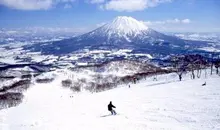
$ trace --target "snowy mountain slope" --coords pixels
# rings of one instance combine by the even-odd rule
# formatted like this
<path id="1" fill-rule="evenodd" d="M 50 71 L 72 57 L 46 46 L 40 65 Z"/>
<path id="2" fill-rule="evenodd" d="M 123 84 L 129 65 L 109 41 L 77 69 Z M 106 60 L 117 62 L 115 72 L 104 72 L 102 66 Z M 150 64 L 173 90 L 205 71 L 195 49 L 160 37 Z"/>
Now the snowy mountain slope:
<path id="1" fill-rule="evenodd" d="M 203 50 L 207 52 L 219 52 L 220 50 L 220 34 L 218 33 L 172 33 L 174 34 L 170 34 L 176 36 L 187 41 L 190 41 L 193 45 L 196 44 L 198 45 L 198 50 Z"/>
<path id="2" fill-rule="evenodd" d="M 14 44 L 18 44 L 22 42 L 24 43 L 27 42 L 27 44 L 33 43 L 44 42 L 56 41 L 68 38 L 73 37 L 79 34 L 81 34 L 72 29 L 66 29 L 56 28 L 58 29 L 48 28 L 26 28 L 8 29 L 4 29 L 0 28 L 0 45 L 2 44 L 6 44 L 10 43 Z"/>
<path id="3" fill-rule="evenodd" d="M 87 130 L 95 129 L 98 130 L 125 130 L 139 130 L 152 129 L 157 130 L 162 129 L 177 130 L 216 130 L 220 129 L 219 101 L 220 89 L 218 86 L 219 76 L 211 76 L 211 77 L 192 80 L 187 80 L 180 82 L 175 82 L 165 83 L 171 79 L 177 78 L 172 75 L 165 75 L 161 77 L 158 75 L 158 81 L 155 81 L 148 79 L 137 84 L 132 84 L 130 89 L 126 86 L 123 85 L 119 88 L 94 94 L 86 93 L 74 94 L 68 89 L 64 89 L 60 87 L 60 80 L 59 78 L 50 84 L 36 84 L 25 93 L 25 98 L 22 104 L 16 107 L 0 111 L 0 129 L 7 130 L 28 130 L 32 129 L 37 130 L 47 129 L 70 130 L 74 129 Z M 107 111 L 107 105 L 109 101 L 113 102 L 119 115 L 113 116 L 109 116 L 110 112 Z M 201 86 L 204 81 L 208 82 L 206 86 Z M 162 78 L 164 83 L 159 83 Z M 188 79 L 190 77 L 184 77 L 184 79 Z"/>
<path id="4" fill-rule="evenodd" d="M 123 16 L 119 16 L 121 17 L 117 17 L 111 22 L 90 32 L 84 34 L 73 38 L 59 41 L 46 44 L 36 45 L 32 46 L 26 49 L 32 49 L 35 51 L 41 51 L 48 54 L 52 53 L 59 54 L 70 53 L 76 50 L 79 50 L 84 48 L 93 49 L 101 49 L 99 48 L 106 49 L 143 49 L 152 52 L 159 52 L 161 48 L 167 51 L 172 51 L 176 49 L 174 48 L 179 48 L 183 49 L 185 45 L 185 41 L 176 37 L 163 34 L 149 28 L 141 22 L 129 17 Z"/>
<path id="5" fill-rule="evenodd" d="M 144 23 L 140 22 L 135 19 L 131 17 L 121 16 L 117 17 L 111 22 L 113 23 L 105 24 L 105 25 L 101 27 L 101 29 L 103 33 L 108 33 L 106 34 L 110 35 L 114 33 L 117 33 L 122 36 L 124 33 L 124 35 L 131 34 L 129 35 L 135 34 L 142 33 L 140 32 L 147 31 L 148 29 L 148 28 Z"/>
<path id="6" fill-rule="evenodd" d="M 216 42 L 220 42 L 220 34 L 218 33 L 174 33 L 171 35 L 174 35 L 182 39 L 189 40 L 200 41 L 198 40 L 203 41 Z"/>

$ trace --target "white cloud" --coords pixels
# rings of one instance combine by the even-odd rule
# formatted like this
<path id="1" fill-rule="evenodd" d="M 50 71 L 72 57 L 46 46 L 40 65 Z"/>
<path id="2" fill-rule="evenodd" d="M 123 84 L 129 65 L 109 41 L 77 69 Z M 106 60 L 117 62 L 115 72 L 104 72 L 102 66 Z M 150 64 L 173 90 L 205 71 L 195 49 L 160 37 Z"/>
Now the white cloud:
<path id="1" fill-rule="evenodd" d="M 135 0 L 137 1 L 131 0 L 114 0 L 110 1 L 104 5 L 104 8 L 107 10 L 125 11 L 135 11 L 144 10 L 146 8 L 146 4 L 145 0 Z"/>
<path id="2" fill-rule="evenodd" d="M 90 0 L 89 2 L 94 4 L 98 3 L 102 3 L 106 1 L 104 0 Z"/>
<path id="3" fill-rule="evenodd" d="M 147 25 L 152 25 L 152 22 L 150 21 L 144 21 L 143 23 Z"/>
<path id="4" fill-rule="evenodd" d="M 184 23 L 190 23 L 192 21 L 188 19 L 185 19 L 181 21 Z"/>
<path id="5" fill-rule="evenodd" d="M 100 6 L 101 9 L 107 10 L 124 11 L 130 12 L 135 11 L 140 11 L 150 7 L 154 7 L 162 3 L 169 2 L 173 1 L 171 0 L 107 0 L 109 1 L 103 0 L 91 0 L 94 1 L 102 1 L 100 2 L 92 2 L 95 3 L 103 3 Z"/>
<path id="6" fill-rule="evenodd" d="M 95 25 L 98 27 L 100 27 L 106 24 L 106 22 L 103 22 Z"/>
<path id="7" fill-rule="evenodd" d="M 192 25 L 193 26 L 191 23 L 190 25 L 191 21 L 190 19 L 182 19 L 174 18 L 176 19 L 171 19 L 160 21 L 143 21 L 143 23 L 150 27 L 151 28 L 152 28 L 159 31 L 164 31 L 169 32 L 178 31 L 176 32 L 186 31 L 192 29 Z"/>
<path id="8" fill-rule="evenodd" d="M 171 0 L 85 0 L 86 2 L 94 4 L 98 4 L 102 9 L 106 10 L 125 11 L 131 12 L 134 11 L 138 11 L 143 10 L 150 7 L 154 7 L 162 3 L 169 2 L 173 1 Z M 56 6 L 58 4 L 62 3 L 64 6 L 64 8 L 72 6 L 71 4 L 77 0 L 0 0 L 0 5 L 3 5 L 8 7 L 11 8 L 23 10 L 44 10 L 49 9 Z"/>
<path id="9" fill-rule="evenodd" d="M 173 24 L 187 24 L 191 23 L 191 20 L 189 19 L 181 19 L 183 20 L 176 18 L 174 19 L 170 19 L 162 21 L 145 21 L 143 22 L 147 25 L 158 25 Z"/>
<path id="10" fill-rule="evenodd" d="M 177 19 L 166 20 L 165 23 L 181 23 L 181 20 L 180 20 L 176 18 Z"/>
<path id="11" fill-rule="evenodd" d="M 70 3 L 69 4 L 74 2 L 76 0 L 0 0 L 0 4 L 8 7 L 11 8 L 23 10 L 40 10 L 45 9 L 43 10 L 49 9 L 55 6 L 60 3 L 66 4 Z"/>

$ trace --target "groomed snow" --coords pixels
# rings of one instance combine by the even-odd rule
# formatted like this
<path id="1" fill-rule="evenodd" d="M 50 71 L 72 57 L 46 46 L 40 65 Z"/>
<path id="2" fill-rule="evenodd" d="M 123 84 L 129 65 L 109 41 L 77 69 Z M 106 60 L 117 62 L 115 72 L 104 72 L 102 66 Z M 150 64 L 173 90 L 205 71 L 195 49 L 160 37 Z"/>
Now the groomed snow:
<path id="1" fill-rule="evenodd" d="M 47 84 L 36 84 L 29 89 L 25 94 L 25 98 L 22 104 L 16 107 L 0 111 L 0 129 L 3 130 L 149 130 L 147 129 L 159 130 L 220 130 L 220 97 L 219 76 L 213 76 L 211 77 L 192 80 L 187 77 L 183 77 L 184 81 L 179 82 L 174 75 L 166 75 L 162 76 L 158 76 L 158 81 L 153 81 L 153 77 L 136 84 L 131 84 L 130 90 L 126 84 L 118 88 L 98 93 L 90 93 L 84 92 L 75 94 L 68 90 L 60 87 L 60 78 L 56 79 L 54 82 Z M 107 110 L 107 105 L 109 101 L 113 102 L 119 115 L 113 116 L 109 116 L 110 113 Z M 206 81 L 207 85 L 205 86 L 200 86 Z"/>

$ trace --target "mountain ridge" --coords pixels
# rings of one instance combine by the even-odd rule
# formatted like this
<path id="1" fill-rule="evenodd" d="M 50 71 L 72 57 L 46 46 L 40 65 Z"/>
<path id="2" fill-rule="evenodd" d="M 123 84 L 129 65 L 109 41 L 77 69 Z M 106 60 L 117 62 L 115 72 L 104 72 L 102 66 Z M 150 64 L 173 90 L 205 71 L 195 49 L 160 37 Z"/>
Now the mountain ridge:
<path id="1" fill-rule="evenodd" d="M 123 16 L 119 16 L 114 19 L 110 22 L 96 29 L 84 34 L 68 39 L 63 40 L 41 45 L 37 45 L 31 48 L 32 50 L 36 51 L 40 51 L 45 54 L 64 54 L 71 53 L 78 50 L 87 49 L 103 49 L 107 50 L 116 49 L 131 49 L 131 50 L 144 52 L 152 54 L 157 54 L 161 53 L 165 54 L 181 52 L 187 49 L 186 46 L 187 45 L 185 41 L 177 37 L 173 36 L 169 36 L 162 33 L 156 31 L 148 27 L 141 22 L 131 17 Z"/>

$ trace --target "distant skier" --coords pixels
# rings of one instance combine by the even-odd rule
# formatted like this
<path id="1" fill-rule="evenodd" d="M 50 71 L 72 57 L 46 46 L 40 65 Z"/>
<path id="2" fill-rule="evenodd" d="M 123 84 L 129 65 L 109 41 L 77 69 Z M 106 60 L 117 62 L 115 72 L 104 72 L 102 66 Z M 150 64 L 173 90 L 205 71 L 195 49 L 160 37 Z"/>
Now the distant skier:
<path id="1" fill-rule="evenodd" d="M 179 80 L 182 81 L 182 74 L 179 74 Z"/>
<path id="2" fill-rule="evenodd" d="M 202 84 L 202 86 L 206 86 L 206 82 Z"/>
<path id="3" fill-rule="evenodd" d="M 129 87 L 130 89 L 130 84 Z"/>
<path id="4" fill-rule="evenodd" d="M 112 115 L 116 115 L 115 109 L 114 111 L 113 108 L 117 108 L 113 105 L 112 106 L 112 101 L 110 101 L 110 103 L 108 105 L 108 109 L 111 113 Z"/>

